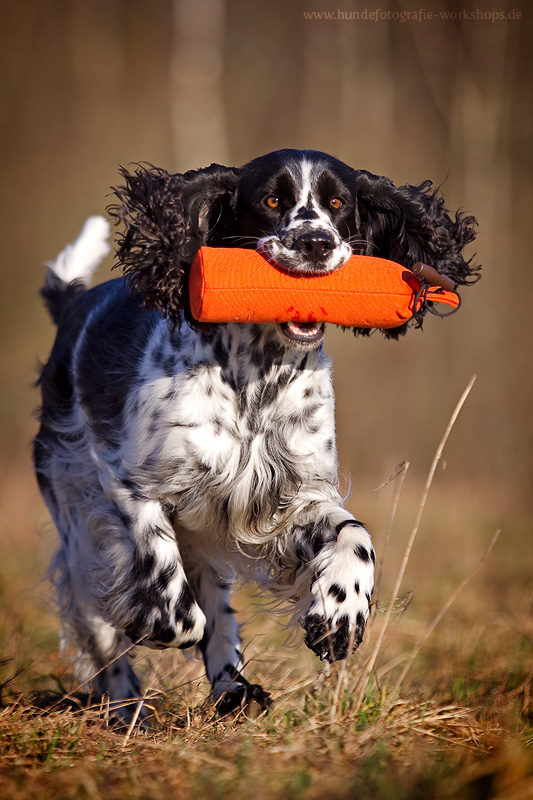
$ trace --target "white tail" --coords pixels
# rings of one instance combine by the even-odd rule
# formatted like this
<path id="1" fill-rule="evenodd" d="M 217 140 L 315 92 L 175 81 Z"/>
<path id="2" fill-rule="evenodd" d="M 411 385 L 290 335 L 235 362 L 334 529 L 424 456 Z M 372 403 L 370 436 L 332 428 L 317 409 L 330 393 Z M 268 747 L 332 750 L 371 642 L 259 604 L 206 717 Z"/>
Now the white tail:
<path id="1" fill-rule="evenodd" d="M 46 263 L 52 273 L 66 283 L 77 280 L 88 286 L 93 274 L 103 259 L 110 251 L 109 239 L 110 235 L 110 224 L 103 216 L 91 216 L 85 222 L 76 240 L 64 248 L 53 262 Z"/>

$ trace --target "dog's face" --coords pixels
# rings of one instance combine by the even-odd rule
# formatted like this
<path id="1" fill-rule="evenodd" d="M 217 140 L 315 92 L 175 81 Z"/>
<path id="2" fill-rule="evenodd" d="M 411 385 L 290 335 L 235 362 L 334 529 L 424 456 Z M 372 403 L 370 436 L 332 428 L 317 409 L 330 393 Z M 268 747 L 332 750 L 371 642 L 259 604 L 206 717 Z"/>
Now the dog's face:
<path id="1" fill-rule="evenodd" d="M 243 169 L 237 192 L 237 224 L 242 225 L 242 235 L 257 236 L 256 249 L 279 268 L 292 275 L 300 276 L 328 274 L 344 264 L 352 254 L 350 241 L 355 232 L 355 183 L 353 170 L 332 158 L 315 152 L 295 151 L 287 155 L 281 154 L 268 155 L 253 161 Z"/>
<path id="2" fill-rule="evenodd" d="M 280 150 L 258 158 L 239 168 L 216 165 L 172 176 L 162 170 L 140 168 L 133 174 L 123 171 L 127 185 L 115 190 L 120 204 L 109 209 L 111 215 L 126 223 L 126 231 L 116 252 L 134 289 L 143 294 L 145 307 L 158 309 L 177 323 L 183 314 L 193 324 L 188 305 L 188 274 L 193 255 L 201 246 L 255 248 L 279 269 L 296 276 L 326 275 L 341 267 L 353 253 L 391 259 L 409 268 L 421 260 L 462 285 L 476 280 L 478 268 L 463 258 L 462 250 L 475 236 L 475 219 L 458 214 L 451 218 L 438 191 L 433 190 L 430 182 L 396 187 L 390 179 L 352 168 L 332 156 L 316 151 Z M 319 324 L 287 323 L 278 328 L 285 345 L 307 349 L 320 346 L 325 326 Z M 406 331 L 407 324 L 384 333 L 393 338 Z"/>
<path id="3" fill-rule="evenodd" d="M 355 183 L 353 170 L 330 156 L 312 151 L 282 151 L 253 160 L 242 169 L 236 192 L 235 217 L 236 245 L 256 248 L 267 260 L 279 269 L 295 276 L 325 275 L 344 265 L 352 254 L 351 241 L 355 233 Z M 290 322 L 279 326 L 280 333 L 288 346 L 310 349 L 320 346 L 324 332 L 324 324 Z"/>

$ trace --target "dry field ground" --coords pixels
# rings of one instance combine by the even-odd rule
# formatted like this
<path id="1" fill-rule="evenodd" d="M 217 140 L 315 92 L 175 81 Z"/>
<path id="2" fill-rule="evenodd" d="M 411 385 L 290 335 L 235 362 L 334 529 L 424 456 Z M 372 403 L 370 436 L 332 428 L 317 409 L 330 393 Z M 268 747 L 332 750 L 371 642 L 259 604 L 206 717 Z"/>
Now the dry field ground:
<path id="1" fill-rule="evenodd" d="M 256 719 L 216 719 L 200 663 L 180 653 L 138 653 L 148 704 L 153 710 L 152 732 L 115 731 L 108 726 L 106 708 L 85 695 L 76 683 L 68 653 L 58 656 L 58 630 L 43 577 L 54 538 L 25 459 L 4 466 L 0 499 L 4 553 L 0 566 L 1 685 L 0 730 L 0 796 L 6 800 L 38 798 L 104 798 L 112 800 L 175 798 L 362 798 L 407 799 L 446 798 L 520 800 L 533 797 L 533 708 L 531 692 L 533 657 L 531 542 L 526 521 L 506 522 L 490 554 L 488 550 L 498 522 L 466 495 L 439 486 L 439 467 L 404 576 L 395 597 L 395 585 L 424 484 L 407 474 L 399 501 L 372 622 L 363 646 L 349 661 L 326 669 L 306 650 L 298 636 L 288 643 L 282 620 L 261 609 L 246 588 L 238 591 L 234 603 L 247 623 L 243 628 L 247 674 L 267 687 L 275 700 L 272 712 Z M 368 491 L 365 512 L 378 519 L 375 536 L 378 552 L 384 554 L 388 523 L 401 478 L 377 493 Z"/>

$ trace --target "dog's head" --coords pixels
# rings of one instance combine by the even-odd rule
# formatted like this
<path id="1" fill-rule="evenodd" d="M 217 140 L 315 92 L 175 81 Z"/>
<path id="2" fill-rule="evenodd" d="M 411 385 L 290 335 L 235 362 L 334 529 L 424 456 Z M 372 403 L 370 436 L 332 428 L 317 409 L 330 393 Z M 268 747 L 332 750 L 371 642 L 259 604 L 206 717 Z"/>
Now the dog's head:
<path id="1" fill-rule="evenodd" d="M 395 186 L 390 179 L 352 168 L 332 156 L 314 151 L 282 150 L 257 158 L 239 169 L 217 165 L 176 175 L 150 167 L 138 167 L 134 174 L 122 169 L 125 185 L 115 190 L 119 203 L 109 209 L 112 216 L 126 224 L 125 232 L 119 240 L 117 255 L 134 290 L 141 293 L 145 307 L 157 309 L 177 323 L 183 313 L 189 321 L 188 296 L 188 272 L 194 254 L 202 245 L 258 249 L 275 266 L 293 275 L 324 275 L 341 267 L 353 253 L 391 259 L 409 268 L 419 261 L 430 265 L 459 284 L 467 284 L 479 278 L 479 269 L 463 257 L 463 248 L 475 238 L 475 219 L 458 213 L 450 218 L 440 194 L 428 180 L 417 186 Z M 322 339 L 323 326 L 300 326 L 288 324 L 281 329 L 288 344 L 316 348 Z M 387 336 L 396 336 L 405 331 L 406 326 L 386 331 Z"/>

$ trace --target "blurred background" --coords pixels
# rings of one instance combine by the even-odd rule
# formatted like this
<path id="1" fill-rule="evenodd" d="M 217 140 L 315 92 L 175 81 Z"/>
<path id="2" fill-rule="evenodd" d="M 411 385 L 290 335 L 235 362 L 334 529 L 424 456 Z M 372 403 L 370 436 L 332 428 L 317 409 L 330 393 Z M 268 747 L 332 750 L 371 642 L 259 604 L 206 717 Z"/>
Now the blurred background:
<path id="1" fill-rule="evenodd" d="M 0 218 L 2 222 L 0 332 L 0 521 L 4 543 L 48 548 L 38 536 L 47 523 L 30 467 L 30 441 L 35 432 L 37 362 L 46 359 L 55 333 L 37 295 L 44 276 L 43 264 L 74 238 L 87 214 L 104 213 L 119 166 L 145 160 L 174 172 L 218 162 L 235 165 L 280 147 L 322 149 L 359 168 L 386 175 L 399 185 L 431 179 L 442 188 L 449 210 L 463 209 L 479 220 L 479 236 L 471 251 L 483 265 L 482 281 L 464 291 L 461 313 L 446 320 L 428 317 L 423 332 L 413 330 L 399 342 L 387 342 L 379 334 L 360 340 L 333 329 L 327 339 L 335 370 L 339 451 L 343 474 L 352 476 L 352 508 L 379 536 L 391 508 L 373 492 L 403 459 L 412 464 L 405 491 L 419 497 L 429 464 L 455 403 L 474 372 L 478 379 L 453 433 L 435 483 L 434 517 L 454 533 L 457 548 L 475 525 L 491 533 L 502 525 L 501 548 L 513 548 L 514 531 L 530 529 L 533 479 L 532 271 L 528 244 L 532 215 L 531 9 L 521 0 L 481 0 L 477 3 L 428 0 L 424 13 L 406 0 L 380 0 L 379 8 L 351 0 L 28 0 L 1 0 L 0 53 Z M 520 554 L 532 561 L 530 536 L 523 539 Z M 109 276 L 111 257 L 97 278 Z"/>

